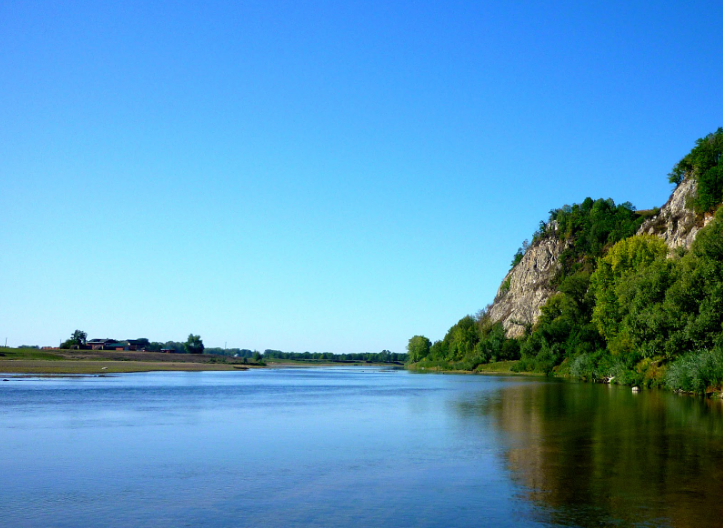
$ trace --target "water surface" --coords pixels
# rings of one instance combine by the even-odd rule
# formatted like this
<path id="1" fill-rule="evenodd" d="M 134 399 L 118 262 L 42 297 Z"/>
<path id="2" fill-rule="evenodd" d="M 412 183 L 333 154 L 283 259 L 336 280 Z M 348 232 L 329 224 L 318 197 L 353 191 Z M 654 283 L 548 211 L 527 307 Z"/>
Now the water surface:
<path id="1" fill-rule="evenodd" d="M 13 380 L 0 384 L 0 468 L 1 487 L 0 518 L 5 526 L 206 526 L 210 527 L 253 526 L 720 526 L 723 515 L 723 410 L 719 401 L 705 401 L 657 392 L 632 393 L 626 388 L 521 378 L 414 374 L 392 369 L 336 367 L 332 368 L 255 370 L 244 372 L 145 373 L 103 377 Z"/>

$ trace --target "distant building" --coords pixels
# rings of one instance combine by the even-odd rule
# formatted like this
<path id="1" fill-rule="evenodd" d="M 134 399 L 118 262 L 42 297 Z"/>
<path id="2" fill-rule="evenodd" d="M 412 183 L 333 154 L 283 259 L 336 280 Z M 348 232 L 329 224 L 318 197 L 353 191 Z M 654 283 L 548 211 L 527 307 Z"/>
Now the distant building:
<path id="1" fill-rule="evenodd" d="M 91 349 L 96 350 L 136 351 L 141 349 L 141 351 L 145 350 L 145 341 L 136 340 L 132 339 L 128 340 L 118 340 L 107 338 L 103 339 L 92 339 L 86 342 L 86 346 Z"/>
<path id="2" fill-rule="evenodd" d="M 116 340 L 108 338 L 103 339 L 92 339 L 87 341 L 86 344 L 90 349 L 95 350 L 109 350 L 113 349 L 109 345 L 116 342 Z"/>

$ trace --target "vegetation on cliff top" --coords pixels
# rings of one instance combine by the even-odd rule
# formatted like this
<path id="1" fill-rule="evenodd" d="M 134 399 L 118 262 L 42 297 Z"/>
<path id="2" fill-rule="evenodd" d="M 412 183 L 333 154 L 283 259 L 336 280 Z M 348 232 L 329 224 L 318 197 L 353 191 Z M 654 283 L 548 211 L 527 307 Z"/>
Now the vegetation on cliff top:
<path id="1" fill-rule="evenodd" d="M 542 314 L 521 339 L 506 339 L 501 323 L 492 323 L 483 310 L 474 317 L 466 316 L 450 329 L 444 339 L 431 344 L 422 335 L 412 338 L 428 342 L 409 359 L 418 366 L 460 370 L 474 370 L 489 362 L 519 358 L 513 369 L 519 371 L 533 371 L 632 384 L 661 385 L 686 391 L 709 392 L 723 388 L 723 209 L 719 209 L 713 221 L 700 231 L 689 252 L 680 250 L 671 258 L 666 244 L 658 237 L 634 234 L 644 219 L 629 202 L 616 206 L 612 200 L 593 200 L 589 198 L 582 203 L 553 210 L 533 238 L 533 244 L 544 237 L 556 237 L 566 242 L 559 271 L 552 284 L 557 291 L 542 308 Z M 698 141 L 694 149 L 674 167 L 669 181 L 680 184 L 682 174 L 699 182 L 691 205 L 699 212 L 713 211 L 723 200 L 723 172 L 719 163 L 723 146 L 723 128 Z M 520 261 L 527 247 L 526 243 L 515 257 L 514 265 Z"/>
<path id="2" fill-rule="evenodd" d="M 721 160 L 723 153 L 723 129 L 719 127 L 717 131 L 697 140 L 696 145 L 688 154 L 675 165 L 669 176 L 669 182 L 677 185 L 687 178 L 697 181 L 697 190 L 691 201 L 692 208 L 698 213 L 711 212 L 723 202 L 723 166 Z"/>

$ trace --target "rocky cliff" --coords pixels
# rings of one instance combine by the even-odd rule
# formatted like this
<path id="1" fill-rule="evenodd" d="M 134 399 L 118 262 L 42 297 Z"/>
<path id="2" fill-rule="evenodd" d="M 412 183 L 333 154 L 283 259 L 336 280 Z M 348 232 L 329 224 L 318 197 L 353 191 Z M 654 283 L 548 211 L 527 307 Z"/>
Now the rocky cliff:
<path id="1" fill-rule="evenodd" d="M 520 262 L 505 276 L 493 302 L 487 312 L 492 322 L 501 322 L 506 331 L 507 337 L 519 337 L 523 335 L 526 325 L 533 325 L 540 316 L 542 307 L 556 291 L 550 285 L 560 266 L 559 258 L 567 245 L 556 237 L 556 226 L 552 225 L 546 236 L 530 246 Z M 657 214 L 644 222 L 636 234 L 648 233 L 657 235 L 667 243 L 672 252 L 679 247 L 689 248 L 700 229 L 712 219 L 711 214 L 702 217 L 686 206 L 687 198 L 695 192 L 696 182 L 691 179 L 686 179 L 675 189 L 670 198 Z"/>
<path id="2" fill-rule="evenodd" d="M 641 226 L 637 234 L 654 234 L 663 239 L 672 251 L 679 247 L 690 248 L 699 230 L 706 225 L 713 218 L 712 214 L 701 217 L 686 205 L 687 199 L 695 193 L 696 187 L 696 181 L 691 179 L 685 179 L 673 192 L 670 198 L 657 215 L 645 221 Z"/>
<path id="3" fill-rule="evenodd" d="M 525 325 L 534 324 L 540 315 L 542 307 L 555 292 L 550 283 L 560 267 L 559 258 L 566 245 L 554 235 L 555 229 L 553 225 L 552 234 L 532 244 L 525 253 L 521 261 L 506 275 L 488 312 L 491 322 L 502 322 L 508 337 L 521 337 L 524 333 Z"/>

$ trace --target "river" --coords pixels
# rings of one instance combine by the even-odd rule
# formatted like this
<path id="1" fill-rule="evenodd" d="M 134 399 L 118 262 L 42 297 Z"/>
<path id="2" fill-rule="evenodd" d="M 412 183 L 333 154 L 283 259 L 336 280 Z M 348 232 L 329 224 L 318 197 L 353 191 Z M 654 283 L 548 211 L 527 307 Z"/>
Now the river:
<path id="1" fill-rule="evenodd" d="M 482 526 L 663 526 L 704 528 L 723 525 L 723 403 L 654 391 L 632 392 L 627 388 L 534 378 L 425 374 L 371 367 L 256 369 L 245 372 L 168 372 L 68 378 L 7 378 L 0 386 L 0 525 L 23 527 L 336 526 L 415 527 Z"/>

